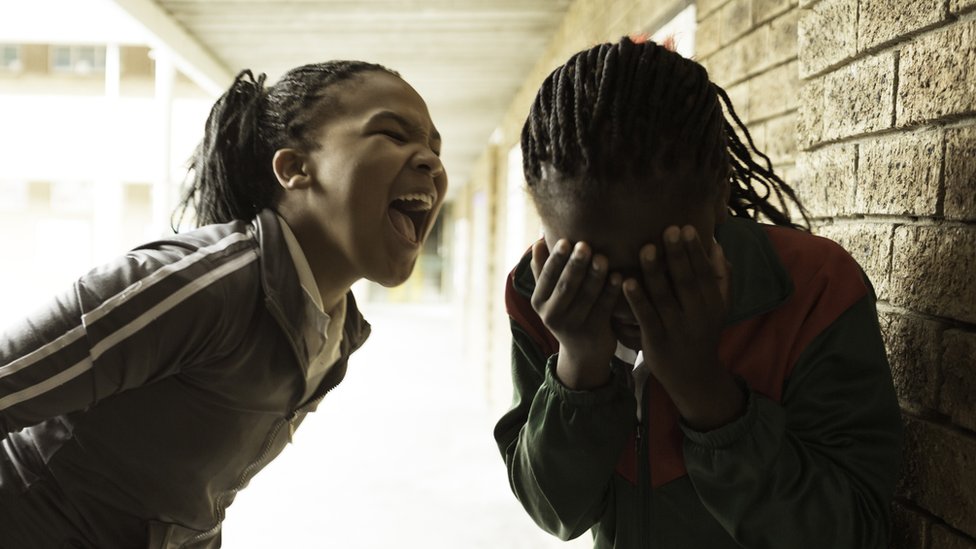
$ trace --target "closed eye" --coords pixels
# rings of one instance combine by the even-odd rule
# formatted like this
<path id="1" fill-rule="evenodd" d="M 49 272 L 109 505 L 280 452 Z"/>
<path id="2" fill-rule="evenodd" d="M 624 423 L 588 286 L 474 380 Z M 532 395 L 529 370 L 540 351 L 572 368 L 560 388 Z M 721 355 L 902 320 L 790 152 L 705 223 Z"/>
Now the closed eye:
<path id="1" fill-rule="evenodd" d="M 394 130 L 381 130 L 380 133 L 398 142 L 403 143 L 408 140 L 406 136 L 402 133 Z"/>

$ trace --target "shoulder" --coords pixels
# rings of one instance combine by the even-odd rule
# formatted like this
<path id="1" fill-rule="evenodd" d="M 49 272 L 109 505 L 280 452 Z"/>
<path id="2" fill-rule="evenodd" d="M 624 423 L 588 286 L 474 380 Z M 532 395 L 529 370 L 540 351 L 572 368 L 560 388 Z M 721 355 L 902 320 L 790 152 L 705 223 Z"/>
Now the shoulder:
<path id="1" fill-rule="evenodd" d="M 129 300 L 138 295 L 143 300 L 155 301 L 193 295 L 225 298 L 228 292 L 225 284 L 232 284 L 242 289 L 249 284 L 256 284 L 258 247 L 252 231 L 247 224 L 235 223 L 208 226 L 146 243 L 111 261 L 92 270 L 77 283 L 78 291 L 83 300 L 94 305 L 111 298 Z"/>
<path id="2" fill-rule="evenodd" d="M 862 269 L 853 257 L 839 244 L 829 239 L 791 228 L 767 225 L 761 225 L 783 266 L 789 274 L 797 290 L 801 292 L 812 287 L 829 287 L 833 293 L 844 290 L 848 293 L 860 297 L 869 292 L 869 285 Z"/>

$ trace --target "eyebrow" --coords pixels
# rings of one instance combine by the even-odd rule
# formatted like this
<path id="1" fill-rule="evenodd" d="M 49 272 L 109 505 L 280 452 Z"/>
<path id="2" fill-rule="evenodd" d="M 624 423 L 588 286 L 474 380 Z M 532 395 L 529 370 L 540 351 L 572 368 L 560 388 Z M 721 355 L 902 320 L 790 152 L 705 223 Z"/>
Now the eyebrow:
<path id="1" fill-rule="evenodd" d="M 387 111 L 382 111 L 374 115 L 370 118 L 370 122 L 382 119 L 390 119 L 398 123 L 405 128 L 412 131 L 424 133 L 423 132 L 422 128 L 417 124 L 395 112 L 386 110 Z M 429 138 L 439 143 L 441 142 L 441 134 L 434 128 Z"/>

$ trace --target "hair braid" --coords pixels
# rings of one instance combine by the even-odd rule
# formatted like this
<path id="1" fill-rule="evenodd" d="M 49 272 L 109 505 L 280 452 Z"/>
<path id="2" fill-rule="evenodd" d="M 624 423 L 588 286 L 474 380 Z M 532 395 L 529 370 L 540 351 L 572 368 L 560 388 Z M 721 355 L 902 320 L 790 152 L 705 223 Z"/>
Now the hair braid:
<path id="1" fill-rule="evenodd" d="M 604 43 L 576 54 L 546 77 L 536 97 L 522 131 L 523 168 L 530 191 L 540 209 L 557 197 L 598 197 L 609 191 L 640 191 L 651 185 L 665 196 L 683 201 L 685 205 L 701 204 L 716 194 L 724 177 L 732 180 L 728 209 L 735 216 L 755 218 L 763 216 L 775 224 L 806 228 L 791 221 L 786 199 L 795 204 L 808 227 L 808 217 L 795 192 L 773 170 L 771 160 L 756 147 L 748 130 L 735 112 L 726 92 L 710 81 L 704 67 L 652 41 L 636 42 L 626 37 L 614 44 Z"/>

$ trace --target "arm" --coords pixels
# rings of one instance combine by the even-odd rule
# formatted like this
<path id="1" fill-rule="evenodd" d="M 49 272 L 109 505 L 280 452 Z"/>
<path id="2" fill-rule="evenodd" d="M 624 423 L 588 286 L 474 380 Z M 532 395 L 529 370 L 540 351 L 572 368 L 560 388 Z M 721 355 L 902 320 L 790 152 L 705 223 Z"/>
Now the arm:
<path id="1" fill-rule="evenodd" d="M 494 434 L 508 470 L 510 486 L 524 507 L 539 526 L 563 540 L 573 539 L 585 532 L 600 519 L 609 500 L 615 466 L 634 424 L 635 399 L 627 381 L 628 371 L 614 366 L 609 384 L 592 391 L 573 391 L 565 387 L 555 376 L 557 354 L 547 360 L 514 318 L 512 324 L 513 341 L 512 354 L 513 365 L 514 405 L 498 422 Z"/>
<path id="2" fill-rule="evenodd" d="M 241 300 L 228 299 L 226 281 L 244 270 L 257 257 L 239 233 L 206 248 L 188 250 L 186 243 L 164 243 L 156 249 L 138 250 L 94 270 L 77 281 L 70 290 L 54 298 L 45 308 L 9 329 L 0 337 L 0 437 L 56 416 L 82 410 L 112 394 L 145 384 L 197 363 L 227 344 L 223 335 Z"/>
<path id="3" fill-rule="evenodd" d="M 702 433 L 683 426 L 686 435 L 684 448 L 687 470 L 704 505 L 742 546 L 750 549 L 788 547 L 796 548 L 879 549 L 887 546 L 889 505 L 899 469 L 901 430 L 900 414 L 879 330 L 873 297 L 869 292 L 815 339 L 801 355 L 786 386 L 782 406 L 755 393 L 750 395 L 744 416 L 716 430 Z"/>

